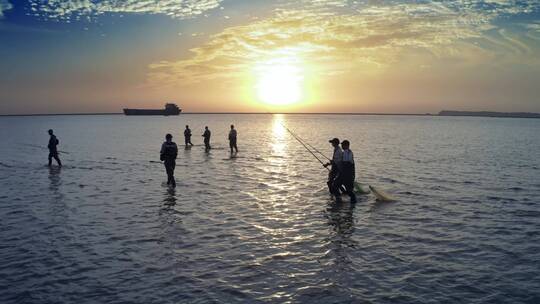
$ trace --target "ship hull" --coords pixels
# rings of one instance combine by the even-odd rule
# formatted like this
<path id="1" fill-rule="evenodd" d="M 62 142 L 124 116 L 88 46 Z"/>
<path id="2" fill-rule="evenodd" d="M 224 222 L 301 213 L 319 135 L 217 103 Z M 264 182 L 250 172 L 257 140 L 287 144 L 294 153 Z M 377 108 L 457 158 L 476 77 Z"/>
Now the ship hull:
<path id="1" fill-rule="evenodd" d="M 124 109 L 124 114 L 130 116 L 134 115 L 135 116 L 160 116 L 179 115 L 181 111 L 182 110 L 175 111 L 171 111 L 156 109 Z"/>

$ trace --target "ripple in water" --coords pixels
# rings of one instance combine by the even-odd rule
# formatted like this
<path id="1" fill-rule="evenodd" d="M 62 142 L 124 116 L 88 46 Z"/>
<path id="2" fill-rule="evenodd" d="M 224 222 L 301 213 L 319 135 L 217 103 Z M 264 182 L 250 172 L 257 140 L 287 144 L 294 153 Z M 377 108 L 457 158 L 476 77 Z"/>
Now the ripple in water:
<path id="1" fill-rule="evenodd" d="M 540 226 L 539 199 L 540 121 L 527 119 L 513 120 L 508 119 L 302 115 L 182 115 L 176 118 L 127 118 L 122 116 L 28 117 L 0 117 L 0 155 L 0 217 L 0 303 L 403 303 L 540 303 Z M 375 185 L 398 197 L 398 202 L 376 202 L 372 196 L 361 196 L 357 205 L 333 202 L 325 187 L 326 171 L 283 129 L 283 124 L 329 155 L 328 138 L 350 139 L 356 158 L 358 179 L 363 183 Z M 180 143 L 182 126 L 189 123 L 195 132 L 211 122 L 215 149 L 206 154 L 201 146 L 179 151 L 176 189 L 167 189 L 158 154 L 163 135 L 171 132 Z M 40 135 L 51 126 L 61 139 L 65 168 L 46 168 L 46 139 Z M 230 122 L 238 127 L 240 153 L 233 159 L 227 152 L 226 136 Z"/>

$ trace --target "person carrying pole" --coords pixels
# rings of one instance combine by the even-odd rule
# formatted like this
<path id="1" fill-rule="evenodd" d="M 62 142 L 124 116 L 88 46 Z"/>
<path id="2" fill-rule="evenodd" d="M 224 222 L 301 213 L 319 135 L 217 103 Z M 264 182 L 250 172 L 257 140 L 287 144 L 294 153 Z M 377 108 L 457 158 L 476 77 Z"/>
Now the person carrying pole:
<path id="1" fill-rule="evenodd" d="M 327 184 L 329 189 L 329 192 L 337 197 L 341 196 L 339 188 L 341 185 L 340 178 L 341 164 L 343 157 L 343 152 L 339 146 L 340 142 L 338 138 L 334 138 L 328 141 L 331 143 L 334 148 L 332 159 L 327 163 L 322 166 L 327 167 L 331 165 L 331 168 L 329 172 Z"/>

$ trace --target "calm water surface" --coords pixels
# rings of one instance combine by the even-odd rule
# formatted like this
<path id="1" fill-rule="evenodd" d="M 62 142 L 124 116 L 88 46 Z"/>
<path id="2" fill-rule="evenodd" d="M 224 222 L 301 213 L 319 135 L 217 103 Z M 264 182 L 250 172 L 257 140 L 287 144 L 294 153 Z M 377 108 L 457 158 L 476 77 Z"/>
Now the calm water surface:
<path id="1" fill-rule="evenodd" d="M 443 303 L 540 303 L 540 120 L 522 119 L 312 115 L 183 115 L 176 117 L 71 116 L 0 117 L 0 303 Z M 361 197 L 356 206 L 334 203 L 326 191 L 326 171 L 285 131 L 282 123 L 330 156 L 329 138 L 350 139 L 356 159 L 357 179 L 385 190 L 398 198 L 396 203 L 379 203 L 370 195 Z M 184 124 L 192 126 L 194 147 L 179 153 L 176 191 L 163 186 L 166 176 L 158 157 L 164 134 L 170 131 L 181 144 Z M 53 128 L 60 140 L 64 168 L 46 168 L 48 129 Z M 240 151 L 237 158 L 229 158 L 226 137 L 230 123 L 237 125 Z M 213 132 L 212 141 L 216 149 L 205 155 L 200 135 L 206 123 Z"/>

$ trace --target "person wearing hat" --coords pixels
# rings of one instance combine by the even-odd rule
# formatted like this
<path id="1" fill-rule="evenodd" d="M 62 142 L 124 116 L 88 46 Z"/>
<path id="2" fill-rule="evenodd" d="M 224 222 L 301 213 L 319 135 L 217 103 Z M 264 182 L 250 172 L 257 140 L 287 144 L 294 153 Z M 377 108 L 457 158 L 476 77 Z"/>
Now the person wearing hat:
<path id="1" fill-rule="evenodd" d="M 334 138 L 328 141 L 331 143 L 334 149 L 332 158 L 329 163 L 324 164 L 324 167 L 332 166 L 329 173 L 327 185 L 330 193 L 336 195 L 338 198 L 340 194 L 339 187 L 342 185 L 339 181 L 339 175 L 341 163 L 343 156 L 343 152 L 339 146 L 340 142 L 338 138 Z"/>
<path id="2" fill-rule="evenodd" d="M 58 145 L 59 144 L 59 140 L 57 138 L 53 133 L 53 129 L 49 129 L 47 133 L 51 136 L 50 137 L 48 145 L 49 152 L 48 159 L 48 166 L 51 167 L 52 165 L 52 159 L 54 158 L 56 161 L 59 167 L 63 166 L 58 156 L 57 144 Z"/>
<path id="3" fill-rule="evenodd" d="M 178 153 L 178 149 L 176 143 L 172 142 L 172 134 L 166 134 L 166 141 L 162 144 L 160 154 L 160 160 L 164 161 L 164 165 L 166 170 L 167 176 L 168 177 L 167 184 L 173 187 L 176 187 L 176 184 L 174 176 L 175 162 Z"/>
<path id="4" fill-rule="evenodd" d="M 348 140 L 344 140 L 341 144 L 342 150 L 342 155 L 341 168 L 338 179 L 340 184 L 338 187 L 344 186 L 346 191 L 345 191 L 350 197 L 350 203 L 356 203 L 356 196 L 354 192 L 355 168 L 354 157 L 353 153 L 350 149 L 350 143 Z"/>

